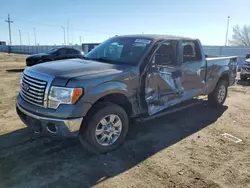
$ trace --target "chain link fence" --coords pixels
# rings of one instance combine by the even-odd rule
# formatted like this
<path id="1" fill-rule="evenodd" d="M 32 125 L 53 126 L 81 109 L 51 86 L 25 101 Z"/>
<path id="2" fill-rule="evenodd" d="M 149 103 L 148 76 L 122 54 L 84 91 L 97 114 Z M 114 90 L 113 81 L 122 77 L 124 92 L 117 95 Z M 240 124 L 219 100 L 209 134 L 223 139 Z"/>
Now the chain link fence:
<path id="1" fill-rule="evenodd" d="M 239 58 L 239 63 L 241 63 L 244 61 L 246 54 L 250 54 L 250 47 L 232 46 L 203 46 L 203 48 L 205 52 L 205 54 L 215 56 L 238 56 Z M 52 48 L 58 47 L 62 47 L 64 46 L 46 45 L 38 46 L 18 45 L 9 46 L 5 45 L 0 45 L 0 52 L 12 53 L 23 54 L 28 54 L 43 53 L 47 51 Z M 82 50 L 85 54 L 91 50 L 99 44 L 96 43 L 94 44 L 83 44 L 81 47 L 80 45 L 68 46 L 70 47 Z"/>

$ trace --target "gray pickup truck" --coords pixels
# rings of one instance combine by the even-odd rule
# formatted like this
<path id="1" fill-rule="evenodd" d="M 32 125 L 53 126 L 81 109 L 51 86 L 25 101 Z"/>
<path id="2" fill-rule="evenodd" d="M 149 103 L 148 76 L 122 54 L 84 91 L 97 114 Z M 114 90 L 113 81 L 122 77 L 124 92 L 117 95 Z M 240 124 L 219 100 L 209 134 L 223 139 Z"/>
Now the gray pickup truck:
<path id="1" fill-rule="evenodd" d="M 128 130 L 130 119 L 153 117 L 176 107 L 200 95 L 208 95 L 208 101 L 217 108 L 223 104 L 227 96 L 228 86 L 234 84 L 236 75 L 236 65 L 237 57 L 209 57 L 204 54 L 200 41 L 195 39 L 171 36 L 153 35 L 127 35 L 114 37 L 105 41 L 91 51 L 82 59 L 72 59 L 36 65 L 25 69 L 20 82 L 21 88 L 16 104 L 17 113 L 23 122 L 36 133 L 69 137 L 78 136 L 81 142 L 86 148 L 95 153 L 103 153 L 111 151 L 119 147 L 125 140 Z"/>

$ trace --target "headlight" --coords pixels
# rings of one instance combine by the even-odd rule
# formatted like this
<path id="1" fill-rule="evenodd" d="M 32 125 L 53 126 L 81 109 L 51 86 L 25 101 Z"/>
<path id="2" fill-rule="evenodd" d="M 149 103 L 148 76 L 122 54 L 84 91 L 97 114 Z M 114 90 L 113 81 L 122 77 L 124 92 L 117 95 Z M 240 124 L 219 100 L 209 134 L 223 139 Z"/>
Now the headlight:
<path id="1" fill-rule="evenodd" d="M 60 87 L 52 86 L 50 90 L 48 103 L 48 107 L 50 108 L 57 109 L 60 104 L 75 104 L 77 100 L 81 97 L 83 93 L 83 89 L 81 88 L 70 88 Z"/>

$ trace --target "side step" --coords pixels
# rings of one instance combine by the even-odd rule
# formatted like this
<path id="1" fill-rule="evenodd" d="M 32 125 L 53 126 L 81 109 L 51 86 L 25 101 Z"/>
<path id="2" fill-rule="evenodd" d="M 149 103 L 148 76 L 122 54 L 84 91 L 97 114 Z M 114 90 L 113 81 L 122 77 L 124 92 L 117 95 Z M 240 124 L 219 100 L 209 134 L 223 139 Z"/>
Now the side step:
<path id="1" fill-rule="evenodd" d="M 165 115 L 180 111 L 185 109 L 188 108 L 204 103 L 204 100 L 196 99 L 192 99 L 194 100 L 184 102 L 178 105 L 171 107 L 170 108 L 156 114 L 151 116 L 141 117 L 136 118 L 135 121 L 139 123 L 140 123 L 154 119 Z"/>

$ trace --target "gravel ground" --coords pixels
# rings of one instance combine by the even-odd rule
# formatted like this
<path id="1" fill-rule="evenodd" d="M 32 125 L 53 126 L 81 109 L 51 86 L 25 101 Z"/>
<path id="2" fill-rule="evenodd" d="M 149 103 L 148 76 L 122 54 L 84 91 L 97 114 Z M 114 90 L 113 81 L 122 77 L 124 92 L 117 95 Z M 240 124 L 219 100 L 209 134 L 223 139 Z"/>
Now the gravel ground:
<path id="1" fill-rule="evenodd" d="M 111 187 L 186 187 L 194 188 L 207 187 L 215 188 L 220 187 L 245 188 L 250 186 L 250 126 L 249 122 L 250 106 L 250 82 L 241 82 L 230 88 L 229 95 L 224 106 L 220 109 L 212 109 L 203 104 L 142 124 L 131 124 L 129 134 L 125 143 L 121 148 L 109 154 L 97 156 L 90 154 L 82 148 L 77 140 L 56 140 L 31 134 L 18 118 L 15 111 L 15 99 L 19 89 L 19 81 L 22 70 L 25 66 L 24 55 L 6 54 L 0 53 L 0 131 L 0 187 L 19 187 L 23 188 L 32 187 Z M 225 132 L 242 140 L 241 142 L 222 136 Z"/>

